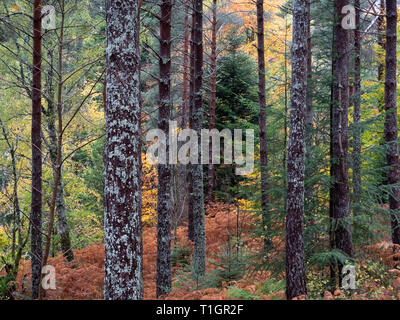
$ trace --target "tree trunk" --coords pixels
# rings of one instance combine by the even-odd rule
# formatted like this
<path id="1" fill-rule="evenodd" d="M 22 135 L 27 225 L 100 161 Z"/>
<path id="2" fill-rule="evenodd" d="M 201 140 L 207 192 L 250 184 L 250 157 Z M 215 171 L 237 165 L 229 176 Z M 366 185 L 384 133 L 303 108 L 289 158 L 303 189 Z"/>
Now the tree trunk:
<path id="1" fill-rule="evenodd" d="M 58 231 L 60 235 L 60 242 L 63 255 L 68 262 L 74 260 L 74 256 L 71 244 L 70 236 L 70 232 L 67 219 L 66 212 L 65 202 L 64 197 L 64 187 L 61 174 L 58 184 L 56 200 L 56 206 L 58 221 Z M 48 113 L 53 113 L 53 117 L 49 115 L 49 138 L 50 142 L 49 151 L 51 161 L 53 168 L 53 179 L 55 180 L 56 175 L 57 159 L 57 133 L 54 121 L 55 119 L 55 109 L 49 106 Z M 61 170 L 62 173 L 62 167 Z"/>
<path id="2" fill-rule="evenodd" d="M 182 106 L 181 127 L 182 129 L 186 128 L 187 121 L 188 117 L 187 113 L 188 101 L 188 79 L 190 75 L 189 66 L 189 35 L 190 37 L 189 31 L 190 27 L 189 26 L 189 0 L 186 1 L 185 8 L 185 14 L 184 31 L 185 29 L 184 36 L 184 64 L 183 83 Z"/>
<path id="3" fill-rule="evenodd" d="M 189 114 L 189 86 L 191 73 L 190 70 L 190 54 L 189 50 L 190 34 L 189 16 L 190 0 L 186 0 L 185 7 L 185 19 L 184 26 L 185 30 L 184 37 L 184 65 L 182 103 L 181 130 L 187 129 Z M 177 198 L 175 214 L 176 219 L 175 227 L 177 228 L 180 223 L 188 219 L 188 171 L 189 173 L 188 166 L 180 164 L 179 163 L 177 173 L 177 181 L 179 184 L 179 190 L 176 195 Z M 184 143 L 182 142 L 178 142 L 178 148 Z M 176 244 L 176 238 L 174 241 L 174 247 Z"/>
<path id="4" fill-rule="evenodd" d="M 354 94 L 353 99 L 354 103 L 353 120 L 354 129 L 353 146 L 353 188 L 355 211 L 359 211 L 362 190 L 361 179 L 361 130 L 360 126 L 361 116 L 361 46 L 360 13 L 360 0 L 355 0 L 356 14 L 356 29 L 354 35 L 355 56 L 354 67 Z"/>
<path id="5" fill-rule="evenodd" d="M 388 150 L 386 154 L 388 170 L 388 183 L 392 188 L 389 197 L 390 211 L 391 209 L 392 239 L 394 244 L 400 244 L 400 226 L 399 222 L 400 198 L 400 191 L 398 185 L 400 181 L 399 159 L 398 146 L 397 106 L 396 97 L 397 85 L 396 76 L 397 56 L 396 52 L 397 34 L 397 9 L 396 0 L 386 0 L 387 16 L 386 47 L 386 67 L 385 90 L 385 124 L 384 135 Z"/>
<path id="6" fill-rule="evenodd" d="M 106 29 L 107 37 L 106 60 L 106 136 L 105 159 L 105 220 L 105 282 L 104 295 L 106 300 L 132 300 L 143 299 L 143 280 L 141 202 L 142 174 L 141 151 L 141 120 L 140 69 L 139 36 L 140 29 L 138 13 L 138 0 L 127 1 L 107 0 L 106 5 Z"/>
<path id="7" fill-rule="evenodd" d="M 53 176 L 54 182 L 56 177 L 57 157 L 57 148 L 58 142 L 56 124 L 57 113 L 54 102 L 54 92 L 53 81 L 54 77 L 53 56 L 53 51 L 48 49 L 48 59 L 50 66 L 48 73 L 48 81 L 46 82 L 47 90 L 47 95 L 46 99 L 48 108 L 46 113 L 49 138 L 48 152 L 49 152 L 51 162 L 53 169 Z M 62 167 L 61 169 L 61 174 L 58 185 L 56 200 L 56 206 L 58 221 L 58 230 L 60 237 L 61 249 L 66 260 L 70 262 L 75 259 L 71 245 L 70 234 L 66 212 L 64 196 L 64 187 L 62 179 Z"/>
<path id="8" fill-rule="evenodd" d="M 335 30 L 335 26 L 332 29 L 332 36 L 331 59 L 331 75 L 330 92 L 331 96 L 329 122 L 330 120 L 330 134 L 329 132 L 330 140 L 329 150 L 330 168 L 330 181 L 334 181 L 333 164 L 334 159 L 333 156 L 333 120 L 334 98 L 334 79 L 335 59 L 336 45 Z M 329 248 L 334 251 L 335 245 L 335 230 L 333 214 L 334 200 L 333 194 L 334 190 L 332 182 L 329 189 L 329 231 Z M 332 258 L 329 264 L 330 270 L 330 277 L 329 284 L 332 294 L 336 288 L 336 267 L 335 260 Z"/>
<path id="9" fill-rule="evenodd" d="M 378 20 L 378 45 L 383 49 L 381 50 L 386 50 L 385 35 L 385 0 L 380 0 L 380 12 L 381 10 Z M 385 66 L 382 57 L 381 61 L 378 66 L 378 80 L 379 82 L 384 80 L 384 76 Z"/>
<path id="10" fill-rule="evenodd" d="M 74 260 L 74 255 L 71 243 L 70 235 L 70 231 L 67 218 L 66 211 L 64 196 L 64 187 L 63 182 L 61 177 L 59 183 L 56 204 L 57 208 L 58 226 L 58 230 L 60 237 L 61 250 L 65 259 L 70 262 Z M 61 173 L 62 169 L 61 167 Z M 61 176 L 62 177 L 62 172 Z"/>
<path id="11" fill-rule="evenodd" d="M 193 215 L 194 237 L 194 245 L 193 266 L 195 275 L 200 276 L 204 275 L 205 269 L 205 256 L 206 252 L 205 243 L 205 222 L 204 201 L 203 178 L 203 167 L 199 161 L 201 157 L 199 156 L 198 163 L 192 165 L 192 175 L 193 187 L 192 197 Z M 192 121 L 193 129 L 197 134 L 199 147 L 201 145 L 200 140 L 203 116 L 202 100 L 202 93 L 203 41 L 202 39 L 203 25 L 202 17 L 203 13 L 203 0 L 194 0 L 194 31 L 193 35 L 194 69 L 194 95 Z"/>
<path id="12" fill-rule="evenodd" d="M 65 206 L 63 196 L 62 171 L 62 157 L 63 135 L 63 120 L 62 116 L 63 110 L 63 101 L 62 97 L 63 87 L 63 52 L 64 30 L 65 13 L 64 8 L 64 0 L 60 1 L 61 17 L 61 22 L 59 38 L 58 53 L 58 66 L 57 71 L 58 75 L 57 96 L 57 115 L 58 123 L 57 138 L 55 142 L 55 160 L 53 155 L 52 160 L 54 181 L 52 197 L 50 207 L 48 228 L 46 236 L 46 243 L 43 261 L 43 265 L 46 265 L 50 251 L 51 243 L 51 239 L 53 232 L 54 218 L 56 207 L 58 214 L 62 216 L 60 226 L 63 233 L 61 240 L 64 241 L 65 256 L 69 261 L 73 260 L 73 255 L 71 249 L 69 235 L 68 233 L 67 240 L 65 233 L 68 229 L 65 212 Z M 54 135 L 52 135 L 50 139 L 54 140 Z M 52 121 L 55 121 L 54 116 Z"/>
<path id="13" fill-rule="evenodd" d="M 306 177 L 312 180 L 314 163 L 312 162 L 314 157 L 313 146 L 313 123 L 314 114 L 313 105 L 313 94 L 311 86 L 312 78 L 312 54 L 311 31 L 311 0 L 307 0 L 307 46 L 308 50 L 307 63 L 307 94 L 306 117 L 305 121 L 306 131 Z M 305 184 L 305 204 L 307 215 L 311 216 L 312 211 L 313 189 L 313 184 L 308 181 Z"/>
<path id="14" fill-rule="evenodd" d="M 41 279 L 42 255 L 42 151 L 41 128 L 41 116 L 42 108 L 41 101 L 42 89 L 41 85 L 42 71 L 42 56 L 41 9 L 42 7 L 41 0 L 34 0 L 33 29 L 33 69 L 32 92 L 32 129 L 31 133 L 32 151 L 32 194 L 30 218 L 31 222 L 31 255 L 32 277 L 32 298 L 36 300 L 39 296 L 39 291 Z"/>
<path id="15" fill-rule="evenodd" d="M 257 10 L 257 42 L 258 64 L 258 74 L 259 80 L 258 84 L 259 90 L 258 94 L 259 102 L 259 125 L 260 147 L 260 159 L 261 181 L 261 199 L 262 219 L 262 223 L 264 239 L 264 250 L 266 255 L 271 248 L 271 240 L 268 234 L 269 226 L 269 200 L 268 191 L 269 187 L 268 180 L 268 160 L 267 139 L 266 116 L 267 105 L 266 107 L 265 63 L 264 42 L 264 19 L 263 0 L 257 0 L 256 6 Z"/>
<path id="16" fill-rule="evenodd" d="M 335 45 L 333 79 L 334 77 L 333 96 L 332 130 L 333 138 L 332 144 L 333 160 L 332 164 L 333 182 L 333 188 L 332 192 L 333 200 L 333 213 L 335 236 L 335 247 L 351 257 L 353 256 L 352 241 L 352 237 L 349 219 L 350 215 L 350 201 L 348 171 L 348 119 L 349 97 L 349 78 L 348 74 L 349 56 L 349 31 L 341 27 L 341 22 L 345 15 L 341 13 L 344 6 L 348 5 L 348 0 L 336 0 L 334 6 L 336 14 L 337 20 L 334 27 L 335 37 Z M 338 266 L 340 275 L 342 266 Z"/>
<path id="17" fill-rule="evenodd" d="M 305 120 L 307 96 L 307 0 L 295 0 L 293 6 L 293 32 L 292 55 L 292 79 L 291 98 L 290 127 L 288 151 L 287 178 L 286 238 L 286 290 L 287 300 L 307 293 L 306 282 L 303 227 L 304 195 L 305 147 Z"/>
<path id="18" fill-rule="evenodd" d="M 209 129 L 211 130 L 215 129 L 216 113 L 216 78 L 217 68 L 216 64 L 217 54 L 217 45 L 216 41 L 217 23 L 217 0 L 213 0 L 212 13 L 212 31 L 211 54 L 211 87 L 210 106 L 209 125 Z M 214 199 L 215 177 L 215 167 L 211 160 L 213 160 L 212 153 L 212 142 L 210 139 L 209 148 L 209 154 L 208 177 L 208 201 L 213 203 Z"/>
<path id="19" fill-rule="evenodd" d="M 157 297 L 169 293 L 171 289 L 171 263 L 170 259 L 171 243 L 171 167 L 167 162 L 166 164 L 158 164 L 158 190 L 157 213 L 158 222 L 157 225 L 157 268 L 156 291 Z M 159 89 L 159 103 L 158 126 L 165 134 L 167 142 L 169 139 L 169 124 L 171 108 L 170 84 L 171 54 L 171 11 L 172 5 L 171 0 L 163 0 L 161 4 L 160 35 L 160 49 L 159 70 L 160 74 Z M 168 163 L 169 160 L 169 146 L 167 143 L 166 148 L 166 157 Z"/>
<path id="20" fill-rule="evenodd" d="M 190 77 L 189 110 L 189 128 L 193 130 L 193 114 L 194 92 L 194 40 L 195 18 L 195 12 L 193 7 L 194 1 L 192 0 L 191 34 L 190 49 Z M 188 182 L 188 190 L 189 194 L 188 205 L 188 239 L 194 242 L 194 238 L 193 203 L 193 185 L 192 164 L 188 164 L 188 172 L 187 176 Z"/>

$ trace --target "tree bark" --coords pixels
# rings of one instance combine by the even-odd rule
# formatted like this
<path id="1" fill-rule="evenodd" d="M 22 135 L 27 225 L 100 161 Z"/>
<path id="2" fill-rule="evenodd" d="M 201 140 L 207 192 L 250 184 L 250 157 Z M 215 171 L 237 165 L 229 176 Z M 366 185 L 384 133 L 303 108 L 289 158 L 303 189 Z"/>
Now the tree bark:
<path id="1" fill-rule="evenodd" d="M 293 6 L 292 72 L 291 105 L 290 118 L 290 127 L 288 151 L 287 178 L 286 235 L 286 294 L 288 299 L 307 294 L 306 282 L 303 227 L 304 197 L 305 145 L 305 120 L 307 93 L 307 0 L 295 0 Z"/>
<path id="2" fill-rule="evenodd" d="M 211 130 L 215 129 L 216 113 L 216 79 L 217 67 L 216 63 L 217 57 L 217 45 L 216 41 L 217 23 L 217 0 L 213 0 L 212 13 L 212 31 L 211 54 L 211 85 L 210 106 L 209 125 L 209 129 Z M 209 154 L 208 177 L 208 202 L 214 202 L 215 174 L 215 167 L 211 160 L 213 160 L 212 153 L 212 142 L 210 139 Z"/>
<path id="3" fill-rule="evenodd" d="M 105 281 L 104 294 L 106 300 L 132 300 L 143 299 L 143 262 L 142 258 L 143 248 L 142 242 L 141 201 L 142 175 L 141 150 L 141 120 L 140 69 L 139 36 L 140 29 L 138 11 L 138 0 L 127 1 L 107 0 L 106 5 L 106 31 L 107 35 L 106 58 L 106 136 L 105 159 L 105 220 Z"/>
<path id="4" fill-rule="evenodd" d="M 400 244 L 400 226 L 399 222 L 400 200 L 400 191 L 398 185 L 400 181 L 398 142 L 397 109 L 397 100 L 396 102 L 397 86 L 396 74 L 397 60 L 396 46 L 397 40 L 397 7 L 396 0 L 386 0 L 387 18 L 386 45 L 386 66 L 385 89 L 385 121 L 384 136 L 388 149 L 386 154 L 388 170 L 388 183 L 392 188 L 389 197 L 390 211 L 391 209 L 392 240 L 394 244 Z"/>
<path id="5" fill-rule="evenodd" d="M 42 7 L 41 0 L 34 0 L 33 29 L 33 67 L 32 90 L 32 128 L 31 132 L 32 152 L 32 194 L 30 218 L 31 222 L 31 257 L 32 279 L 32 298 L 37 299 L 39 295 L 41 277 L 42 259 L 42 151 L 41 128 L 41 117 L 42 107 L 41 103 L 42 89 L 41 83 L 42 73 L 42 35 L 41 30 L 42 26 L 41 19 L 41 9 Z"/>
<path id="6" fill-rule="evenodd" d="M 55 166 L 53 167 L 54 173 L 54 182 L 51 202 L 50 207 L 48 228 L 46 236 L 46 242 L 43 260 L 43 265 L 46 265 L 50 250 L 52 232 L 53 234 L 54 217 L 57 204 L 57 199 L 60 195 L 59 187 L 62 186 L 61 178 L 62 170 L 62 152 L 63 138 L 62 134 L 63 130 L 62 114 L 63 106 L 62 94 L 63 88 L 63 81 L 62 77 L 63 69 L 63 52 L 64 30 L 64 21 L 65 17 L 64 6 L 64 0 L 61 0 L 60 4 L 61 10 L 61 23 L 58 50 L 58 66 L 57 71 L 58 75 L 57 96 L 57 112 L 58 126 L 57 135 L 58 137 L 56 145 L 56 157 Z"/>
<path id="7" fill-rule="evenodd" d="M 189 66 L 189 43 L 190 37 L 189 28 L 190 30 L 189 23 L 189 0 L 186 1 L 185 8 L 185 14 L 184 31 L 185 29 L 184 36 L 184 66 L 183 83 L 182 106 L 181 129 L 187 128 L 186 127 L 188 116 L 187 112 L 188 102 L 188 85 L 189 81 L 188 80 L 190 75 Z"/>
<path id="8" fill-rule="evenodd" d="M 355 209 L 356 213 L 360 209 L 360 205 L 362 189 L 361 172 L 361 130 L 360 126 L 361 118 L 361 46 L 360 13 L 360 0 L 355 0 L 356 14 L 356 29 L 354 35 L 355 58 L 354 65 L 354 92 L 353 99 L 354 103 L 353 120 L 354 129 L 353 144 L 353 189 Z"/>
<path id="9" fill-rule="evenodd" d="M 192 164 L 192 172 L 193 190 L 192 195 L 193 217 L 194 242 L 193 265 L 194 272 L 196 276 L 200 276 L 204 275 L 205 269 L 205 256 L 206 252 L 205 241 L 205 222 L 204 201 L 203 178 L 203 168 L 198 159 L 197 164 Z M 194 0 L 194 24 L 193 41 L 194 63 L 194 87 L 192 123 L 193 127 L 197 134 L 198 140 L 198 145 L 200 146 L 200 140 L 203 116 L 203 109 L 202 104 L 203 100 L 202 95 L 203 42 L 202 38 L 203 28 L 203 0 Z"/>
<path id="10" fill-rule="evenodd" d="M 192 0 L 191 32 L 190 51 L 190 86 L 189 91 L 190 89 L 189 98 L 189 128 L 193 130 L 193 114 L 194 92 L 194 40 L 195 18 L 195 12 L 193 7 L 194 5 L 194 0 Z M 188 239 L 194 242 L 194 238 L 193 203 L 193 185 L 192 164 L 188 164 L 188 172 L 187 176 L 188 182 L 188 190 L 189 194 L 188 205 Z"/>
<path id="11" fill-rule="evenodd" d="M 266 254 L 271 248 L 271 240 L 268 234 L 269 224 L 269 199 L 268 192 L 269 188 L 268 179 L 268 158 L 267 139 L 266 116 L 266 111 L 267 107 L 266 103 L 265 66 L 264 32 L 264 17 L 263 0 L 257 0 L 256 6 L 257 10 L 257 42 L 258 64 L 258 74 L 259 80 L 258 84 L 259 114 L 259 126 L 260 148 L 260 160 L 261 182 L 261 199 L 262 219 L 262 223 L 264 239 L 264 250 Z"/>
<path id="12" fill-rule="evenodd" d="M 311 0 L 307 0 L 307 46 L 308 50 L 307 61 L 307 94 L 306 117 L 305 121 L 306 129 L 306 178 L 311 179 L 313 175 L 313 169 L 314 165 L 312 162 L 314 157 L 313 146 L 314 148 L 313 133 L 314 118 L 313 101 L 313 95 L 311 83 L 312 81 L 312 59 L 311 24 Z M 312 212 L 313 186 L 312 182 L 308 181 L 305 184 L 305 202 L 306 212 L 308 212 L 308 216 L 310 216 Z"/>
<path id="13" fill-rule="evenodd" d="M 385 35 L 385 0 L 380 0 L 380 12 L 381 10 L 378 20 L 378 45 L 383 49 L 381 50 L 386 50 Z M 384 77 L 385 65 L 382 58 L 382 62 L 379 63 L 378 68 L 378 80 L 379 82 L 384 80 Z"/>
<path id="14" fill-rule="evenodd" d="M 349 77 L 348 73 L 349 57 L 349 31 L 341 27 L 341 22 L 345 15 L 341 13 L 344 6 L 348 5 L 348 0 L 335 0 L 334 6 L 336 14 L 337 20 L 334 27 L 335 39 L 335 47 L 333 77 L 334 77 L 333 94 L 332 132 L 333 136 L 332 146 L 333 158 L 332 166 L 333 180 L 333 188 L 332 192 L 333 200 L 333 213 L 335 236 L 335 247 L 351 257 L 353 256 L 352 241 L 352 237 L 349 219 L 350 215 L 350 200 L 348 170 L 348 119 L 349 97 Z M 339 274 L 341 274 L 341 267 L 339 264 Z"/>
<path id="15" fill-rule="evenodd" d="M 56 124 L 57 112 L 55 104 L 53 99 L 55 95 L 54 91 L 53 82 L 54 77 L 53 56 L 52 48 L 48 52 L 50 67 L 48 71 L 48 79 L 46 83 L 47 89 L 47 95 L 46 99 L 48 108 L 45 113 L 47 118 L 47 126 L 49 137 L 48 151 L 53 169 L 53 178 L 55 182 L 57 167 L 57 149 L 58 144 Z M 58 220 L 58 231 L 60 235 L 60 243 L 64 258 L 69 262 L 74 260 L 74 254 L 71 246 L 70 233 L 66 212 L 64 196 L 64 187 L 62 177 L 62 167 L 61 169 L 61 173 L 58 185 L 56 199 L 56 208 Z"/>
<path id="16" fill-rule="evenodd" d="M 171 289 L 171 263 L 170 259 L 171 243 L 171 167 L 167 162 L 166 164 L 158 164 L 158 190 L 157 213 L 158 222 L 157 225 L 157 260 L 156 293 L 157 297 L 169 293 Z M 159 70 L 160 74 L 159 87 L 159 103 L 158 126 L 165 134 L 167 141 L 169 141 L 169 124 L 171 108 L 170 84 L 171 84 L 170 76 L 171 64 L 171 11 L 172 5 L 171 0 L 163 0 L 161 4 L 160 35 L 160 49 Z M 168 163 L 169 160 L 169 146 L 167 143 L 166 148 L 166 157 Z"/>

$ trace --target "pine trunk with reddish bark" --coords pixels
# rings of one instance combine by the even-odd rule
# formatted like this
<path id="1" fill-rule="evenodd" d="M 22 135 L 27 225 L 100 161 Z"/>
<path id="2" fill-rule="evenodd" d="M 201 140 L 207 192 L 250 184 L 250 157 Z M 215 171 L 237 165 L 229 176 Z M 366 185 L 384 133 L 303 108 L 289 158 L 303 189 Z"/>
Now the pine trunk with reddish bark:
<path id="1" fill-rule="evenodd" d="M 354 32 L 354 48 L 355 52 L 354 71 L 354 88 L 353 101 L 354 105 L 353 118 L 354 131 L 353 142 L 353 193 L 354 197 L 355 213 L 359 212 L 362 189 L 361 184 L 361 130 L 360 126 L 361 118 L 361 47 L 360 4 L 360 0 L 355 0 L 356 14 L 356 29 Z"/>
<path id="2" fill-rule="evenodd" d="M 157 213 L 157 262 L 156 293 L 157 297 L 167 294 L 171 291 L 171 259 L 170 255 L 171 247 L 171 167 L 168 163 L 169 159 L 169 146 L 167 143 L 166 148 L 166 157 L 167 163 L 163 164 L 158 164 L 158 190 Z M 165 134 L 167 142 L 169 139 L 169 124 L 171 109 L 171 35 L 171 11 L 172 5 L 171 0 L 163 0 L 161 4 L 160 35 L 160 48 L 159 71 L 160 75 L 159 84 L 159 103 L 158 126 Z"/>
<path id="3" fill-rule="evenodd" d="M 384 137 L 388 148 L 386 157 L 387 159 L 388 172 L 387 176 L 388 180 L 388 185 L 392 187 L 389 197 L 390 211 L 391 209 L 392 240 L 394 244 L 400 244 L 400 225 L 399 221 L 400 217 L 399 213 L 400 209 L 400 191 L 398 185 L 400 181 L 399 159 L 398 146 L 397 105 L 396 98 L 397 94 L 396 65 L 397 56 L 396 52 L 397 34 L 397 7 L 396 0 L 386 0 L 387 18 L 386 45 L 386 67 L 385 90 L 385 120 Z"/>
<path id="4" fill-rule="evenodd" d="M 378 18 L 378 44 L 381 48 L 382 50 L 386 50 L 385 33 L 385 8 L 386 10 L 385 0 L 381 0 L 380 3 L 380 14 Z M 383 81 L 384 79 L 384 75 L 385 67 L 384 60 L 381 56 L 381 61 L 378 66 L 378 81 Z"/>
<path id="5" fill-rule="evenodd" d="M 269 198 L 268 193 L 269 189 L 268 178 L 268 160 L 267 139 L 266 116 L 266 111 L 267 107 L 266 103 L 265 66 L 264 32 L 264 17 L 263 0 L 257 0 L 256 6 L 257 10 L 257 43 L 258 65 L 258 75 L 259 79 L 258 84 L 259 114 L 259 127 L 260 149 L 260 159 L 261 181 L 261 199 L 262 219 L 262 223 L 264 239 L 264 250 L 267 254 L 271 247 L 271 241 L 269 235 L 267 234 L 269 229 Z"/>
<path id="6" fill-rule="evenodd" d="M 216 41 L 217 23 L 217 0 L 213 0 L 212 15 L 212 31 L 211 54 L 211 93 L 210 97 L 209 126 L 210 131 L 215 129 L 216 113 L 216 78 L 217 68 L 216 64 L 217 56 L 217 45 Z M 213 203 L 214 199 L 215 177 L 215 167 L 211 160 L 213 160 L 212 153 L 212 142 L 210 139 L 209 154 L 208 177 L 208 201 Z"/>
<path id="7" fill-rule="evenodd" d="M 31 221 L 31 258 L 32 280 L 32 298 L 36 300 L 39 296 L 41 278 L 42 260 L 42 149 L 41 126 L 41 120 L 42 106 L 41 102 L 42 94 L 42 87 L 41 83 L 42 79 L 42 34 L 41 11 L 42 7 L 41 0 L 34 0 L 33 29 L 33 67 L 32 90 L 32 125 L 31 132 L 32 154 L 32 193 L 30 219 Z"/>

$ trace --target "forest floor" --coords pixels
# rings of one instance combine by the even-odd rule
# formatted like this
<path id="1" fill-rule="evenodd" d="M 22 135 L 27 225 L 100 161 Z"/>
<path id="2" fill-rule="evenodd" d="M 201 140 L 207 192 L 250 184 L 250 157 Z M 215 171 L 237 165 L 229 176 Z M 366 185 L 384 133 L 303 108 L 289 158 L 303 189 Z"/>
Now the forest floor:
<path id="1" fill-rule="evenodd" d="M 193 280 L 189 264 L 192 244 L 187 238 L 187 229 L 183 226 L 177 229 L 177 245 L 172 254 L 173 268 L 173 288 L 170 294 L 159 299 L 200 300 L 246 299 L 265 300 L 285 299 L 284 288 L 284 273 L 272 276 L 271 272 L 263 269 L 240 270 L 241 266 L 232 262 L 231 257 L 237 257 L 237 243 L 249 253 L 261 252 L 262 242 L 253 236 L 254 217 L 240 212 L 238 218 L 236 209 L 225 204 L 216 203 L 208 206 L 206 219 L 207 255 L 207 273 L 205 279 L 198 281 Z M 393 260 L 400 259 L 400 250 L 386 241 L 367 247 L 362 261 L 357 261 L 357 289 L 351 293 L 337 290 L 332 294 L 325 289 L 329 279 L 327 270 L 311 271 L 307 276 L 309 294 L 307 298 L 331 300 L 338 299 L 364 299 L 396 300 L 400 299 L 400 262 Z M 53 300 L 64 299 L 76 300 L 87 299 L 103 299 L 104 267 L 104 244 L 97 244 L 75 251 L 75 261 L 67 264 L 61 255 L 49 259 L 48 264 L 56 268 L 56 290 L 47 290 L 45 299 Z M 143 234 L 144 294 L 144 299 L 156 299 L 156 280 L 157 236 L 155 227 L 146 227 Z M 17 299 L 29 298 L 30 292 L 30 261 L 23 261 L 16 281 L 17 289 L 15 295 Z M 277 237 L 273 239 L 273 244 L 279 256 L 271 256 L 269 261 L 284 258 L 284 239 Z M 230 278 L 236 276 L 238 280 L 222 281 L 227 274 Z"/>

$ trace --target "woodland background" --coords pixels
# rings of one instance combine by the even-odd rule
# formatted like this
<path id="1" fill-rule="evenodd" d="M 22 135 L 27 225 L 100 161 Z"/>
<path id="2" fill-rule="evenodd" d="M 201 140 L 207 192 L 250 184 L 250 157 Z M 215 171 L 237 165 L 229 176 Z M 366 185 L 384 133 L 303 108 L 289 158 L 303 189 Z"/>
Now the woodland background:
<path id="1" fill-rule="evenodd" d="M 332 208 L 334 180 L 332 176 L 332 112 L 334 104 L 335 27 L 338 23 L 334 4 L 349 2 L 328 0 L 290 1 L 205 0 L 203 4 L 202 128 L 254 129 L 256 133 L 256 168 L 253 174 L 243 178 L 234 174 L 234 165 L 204 166 L 205 237 L 206 241 L 205 272 L 198 274 L 193 266 L 193 239 L 188 239 L 188 222 L 191 210 L 187 167 L 179 165 L 171 167 L 169 188 L 172 286 L 165 292 L 157 286 L 157 215 L 159 181 L 157 167 L 149 164 L 145 156 L 147 144 L 142 145 L 142 198 L 144 299 L 285 299 L 287 287 L 285 271 L 285 217 L 287 210 L 287 177 L 292 79 L 293 7 L 300 2 L 308 3 L 310 23 L 307 56 L 308 63 L 304 211 L 304 258 L 307 293 L 289 296 L 298 299 L 400 299 L 399 245 L 392 241 L 391 219 L 398 214 L 390 208 L 389 199 L 398 193 L 399 181 L 389 184 L 387 156 L 392 142 L 385 141 L 385 104 L 386 10 L 384 1 L 357 1 L 363 14 L 357 29 L 361 46 L 358 56 L 354 45 L 357 32 L 348 31 L 349 63 L 348 145 L 346 150 L 348 158 L 349 217 L 345 220 L 351 227 L 353 251 L 351 255 L 335 246 Z M 41 92 L 42 188 L 42 219 L 43 253 L 48 249 L 48 264 L 56 268 L 57 289 L 47 291 L 42 299 L 104 299 L 104 182 L 106 68 L 106 11 L 104 1 L 96 0 L 49 0 L 42 3 L 53 5 L 57 12 L 57 29 L 44 31 L 42 42 Z M 32 145 L 31 134 L 33 87 L 33 65 L 32 0 L 2 0 L 0 4 L 0 299 L 30 299 L 32 295 L 32 189 Z M 192 2 L 177 0 L 172 4 L 170 48 L 170 119 L 178 121 L 182 128 L 189 126 L 191 90 Z M 141 134 L 159 126 L 160 42 L 160 1 L 144 0 L 140 9 L 141 111 Z M 265 61 L 265 110 L 260 102 L 260 57 L 256 6 L 263 9 L 263 54 Z M 349 262 L 357 267 L 357 290 L 340 290 L 339 267 Z M 360 73 L 360 91 L 356 92 L 357 56 Z M 268 163 L 262 163 L 263 146 L 267 146 Z M 267 189 L 260 185 L 267 178 Z"/>

